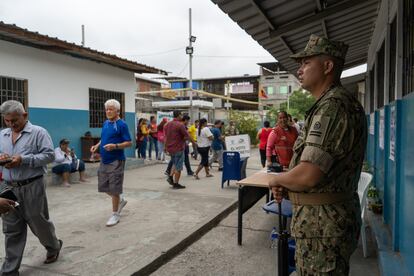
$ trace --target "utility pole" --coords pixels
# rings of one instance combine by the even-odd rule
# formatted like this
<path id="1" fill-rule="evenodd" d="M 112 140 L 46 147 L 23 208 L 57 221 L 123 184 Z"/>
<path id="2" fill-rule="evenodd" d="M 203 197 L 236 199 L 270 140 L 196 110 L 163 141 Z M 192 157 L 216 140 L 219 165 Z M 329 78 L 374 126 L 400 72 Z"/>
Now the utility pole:
<path id="1" fill-rule="evenodd" d="M 82 40 L 81 44 L 84 48 L 85 44 L 85 27 L 82 23 L 81 27 L 82 33 Z"/>
<path id="2" fill-rule="evenodd" d="M 226 106 L 227 112 L 227 117 L 229 123 L 230 120 L 230 114 L 229 110 L 230 106 L 229 100 L 230 96 L 230 80 L 228 80 L 227 83 L 227 96 L 226 94 L 227 98 Z"/>
<path id="3" fill-rule="evenodd" d="M 192 119 L 193 115 L 193 102 L 192 81 L 193 83 L 192 76 L 192 64 L 193 52 L 193 48 L 192 43 L 195 42 L 196 38 L 195 36 L 192 36 L 192 11 L 190 7 L 189 10 L 189 46 L 186 47 L 186 52 L 189 56 L 189 102 L 190 100 L 189 109 L 189 115 Z"/>

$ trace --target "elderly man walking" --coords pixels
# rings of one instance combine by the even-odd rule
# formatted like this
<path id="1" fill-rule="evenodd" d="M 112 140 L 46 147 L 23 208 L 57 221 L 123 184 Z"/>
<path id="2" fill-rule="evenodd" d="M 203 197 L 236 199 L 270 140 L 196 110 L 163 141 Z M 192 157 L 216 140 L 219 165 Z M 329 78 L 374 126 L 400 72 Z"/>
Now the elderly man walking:
<path id="1" fill-rule="evenodd" d="M 101 159 L 100 167 L 98 171 L 98 191 L 107 193 L 112 198 L 112 214 L 105 226 L 115 226 L 120 220 L 120 215 L 123 208 L 127 202 L 122 196 L 123 190 L 123 183 L 125 162 L 126 158 L 124 153 L 124 149 L 130 147 L 132 144 L 128 127 L 125 121 L 120 118 L 120 104 L 116 99 L 111 99 L 106 101 L 104 105 L 107 119 L 102 126 L 101 139 L 99 143 L 91 147 L 91 152 L 94 153 L 99 148 Z"/>
<path id="2" fill-rule="evenodd" d="M 293 209 L 291 231 L 296 243 L 296 266 L 298 275 L 348 275 L 350 257 L 357 246 L 361 223 L 360 206 L 357 189 L 365 151 L 367 138 L 366 120 L 363 108 L 356 98 L 339 83 L 348 46 L 343 43 L 312 35 L 304 51 L 291 57 L 300 62 L 298 76 L 303 88 L 309 91 L 317 100 L 307 113 L 304 128 L 295 143 L 289 172 L 274 176 L 270 184 L 276 199 L 280 201 L 284 189 L 288 190 Z"/>
<path id="3" fill-rule="evenodd" d="M 0 160 L 7 163 L 2 168 L 3 180 L 1 190 L 11 189 L 16 196 L 19 206 L 2 215 L 3 227 L 3 232 L 5 236 L 5 248 L 6 254 L 1 271 L 3 275 L 19 275 L 18 271 L 21 263 L 27 236 L 27 226 L 29 226 L 34 235 L 38 237 L 39 241 L 47 249 L 45 264 L 54 263 L 58 258 L 62 245 L 62 241 L 56 238 L 55 227 L 49 219 L 48 206 L 43 175 L 47 172 L 46 165 L 54 160 L 54 151 L 52 141 L 47 131 L 43 128 L 32 124 L 28 121 L 26 111 L 20 102 L 11 100 L 5 102 L 1 105 L 0 110 L 7 127 L 0 132 Z"/>

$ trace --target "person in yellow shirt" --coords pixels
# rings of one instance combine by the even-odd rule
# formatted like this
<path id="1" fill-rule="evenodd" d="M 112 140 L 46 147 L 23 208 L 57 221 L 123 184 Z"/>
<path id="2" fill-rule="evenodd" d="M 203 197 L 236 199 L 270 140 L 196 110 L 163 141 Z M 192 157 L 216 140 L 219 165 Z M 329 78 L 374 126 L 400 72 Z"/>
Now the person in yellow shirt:
<path id="1" fill-rule="evenodd" d="M 146 151 L 148 139 L 149 131 L 147 124 L 147 119 L 143 118 L 139 122 L 137 134 L 137 140 L 139 143 L 139 149 L 138 147 L 139 153 L 139 157 L 141 157 L 143 159 L 147 158 L 146 157 Z"/>
<path id="2" fill-rule="evenodd" d="M 193 124 L 188 128 L 188 132 L 190 136 L 193 140 L 193 141 L 197 142 L 197 132 L 199 124 L 199 120 L 195 120 Z M 197 149 L 197 145 L 193 143 L 192 142 L 192 146 L 193 150 L 191 154 L 192 157 L 196 160 L 197 160 L 197 156 L 198 154 Z"/>

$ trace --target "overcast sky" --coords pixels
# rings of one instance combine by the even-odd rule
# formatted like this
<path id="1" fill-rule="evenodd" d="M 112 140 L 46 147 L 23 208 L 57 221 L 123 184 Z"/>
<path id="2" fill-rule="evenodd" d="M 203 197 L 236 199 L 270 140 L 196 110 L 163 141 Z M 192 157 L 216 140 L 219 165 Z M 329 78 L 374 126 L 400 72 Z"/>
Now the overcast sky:
<path id="1" fill-rule="evenodd" d="M 188 77 L 188 57 L 185 53 L 185 47 L 188 43 L 189 28 L 188 9 L 192 7 L 193 25 L 193 34 L 198 38 L 194 44 L 193 73 L 193 78 L 200 78 L 243 75 L 244 74 L 258 74 L 259 68 L 255 63 L 275 61 L 275 59 L 214 4 L 209 0 L 120 0 L 116 1 L 102 0 L 70 0 L 0 0 L 0 17 L 1 21 L 64 40 L 80 44 L 81 40 L 81 25 L 84 24 L 86 29 L 86 46 L 168 71 L 170 75 Z"/>

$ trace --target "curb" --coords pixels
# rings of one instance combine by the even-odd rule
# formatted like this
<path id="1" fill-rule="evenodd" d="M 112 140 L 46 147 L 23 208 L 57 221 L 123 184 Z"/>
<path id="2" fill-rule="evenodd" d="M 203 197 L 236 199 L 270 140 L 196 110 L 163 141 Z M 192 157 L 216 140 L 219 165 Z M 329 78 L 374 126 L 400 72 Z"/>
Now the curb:
<path id="1" fill-rule="evenodd" d="M 226 217 L 238 207 L 238 201 L 235 201 L 223 210 L 217 215 L 208 221 L 182 240 L 164 252 L 148 264 L 143 267 L 136 272 L 131 275 L 133 276 L 145 276 L 149 275 L 171 260 L 191 245 L 202 237 L 212 229 L 216 226 Z"/>

